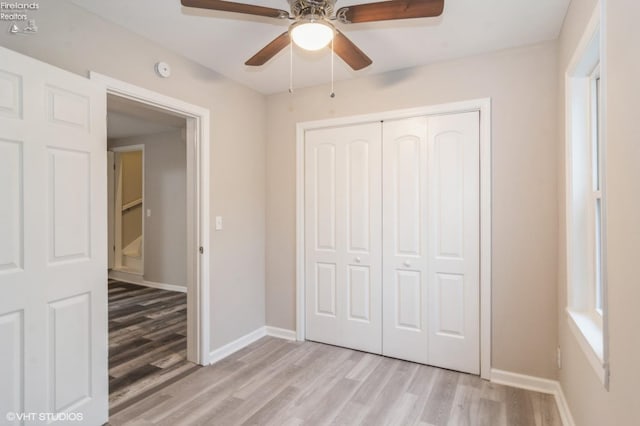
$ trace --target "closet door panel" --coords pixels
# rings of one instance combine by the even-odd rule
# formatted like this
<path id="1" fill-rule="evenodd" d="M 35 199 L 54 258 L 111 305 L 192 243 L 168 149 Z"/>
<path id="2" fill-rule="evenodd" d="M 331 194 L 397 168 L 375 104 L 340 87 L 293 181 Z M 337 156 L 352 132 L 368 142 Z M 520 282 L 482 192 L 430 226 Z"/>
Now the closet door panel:
<path id="1" fill-rule="evenodd" d="M 479 196 L 479 112 L 429 117 L 429 193 L 430 201 L 428 234 L 430 235 L 428 272 L 429 288 L 429 363 L 437 366 L 475 374 L 479 374 Z"/>
<path id="2" fill-rule="evenodd" d="M 427 117 L 383 122 L 383 129 L 383 263 L 383 354 L 389 356 L 427 364 L 427 340 L 428 336 L 427 321 L 427 221 Z"/>
<path id="3" fill-rule="evenodd" d="M 305 257 L 306 281 L 306 334 L 308 339 L 381 354 L 382 337 L 381 332 L 381 186 L 380 173 L 381 151 L 381 134 L 380 123 L 308 131 L 305 136 Z"/>

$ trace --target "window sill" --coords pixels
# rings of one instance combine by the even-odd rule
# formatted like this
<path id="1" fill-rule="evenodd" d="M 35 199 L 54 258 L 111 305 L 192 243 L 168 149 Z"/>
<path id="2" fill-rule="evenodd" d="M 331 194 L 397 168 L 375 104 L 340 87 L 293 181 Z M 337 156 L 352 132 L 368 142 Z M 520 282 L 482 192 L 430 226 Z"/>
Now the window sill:
<path id="1" fill-rule="evenodd" d="M 590 364 L 594 369 L 601 383 L 605 384 L 606 371 L 603 359 L 603 331 L 601 325 L 593 319 L 590 315 L 585 312 L 578 311 L 567 308 L 567 315 L 569 326 Z"/>

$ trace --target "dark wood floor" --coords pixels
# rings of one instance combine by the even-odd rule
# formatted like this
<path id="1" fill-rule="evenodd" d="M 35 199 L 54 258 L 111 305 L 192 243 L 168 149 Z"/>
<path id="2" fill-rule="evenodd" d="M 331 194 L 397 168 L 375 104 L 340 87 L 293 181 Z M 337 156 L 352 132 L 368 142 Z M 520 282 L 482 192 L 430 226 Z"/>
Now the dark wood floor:
<path id="1" fill-rule="evenodd" d="M 490 383 L 475 376 L 312 342 L 291 342 L 270 337 L 265 337 L 211 366 L 204 367 L 128 407 L 110 418 L 110 425 L 288 425 L 443 425 L 459 426 L 470 425 L 501 426 L 561 426 L 561 421 L 553 396 Z"/>
<path id="2" fill-rule="evenodd" d="M 191 373 L 199 367 L 186 360 L 186 293 L 167 291 L 114 281 L 110 281 L 108 293 L 109 305 L 109 373 L 110 413 L 114 414 L 166 385 Z"/>

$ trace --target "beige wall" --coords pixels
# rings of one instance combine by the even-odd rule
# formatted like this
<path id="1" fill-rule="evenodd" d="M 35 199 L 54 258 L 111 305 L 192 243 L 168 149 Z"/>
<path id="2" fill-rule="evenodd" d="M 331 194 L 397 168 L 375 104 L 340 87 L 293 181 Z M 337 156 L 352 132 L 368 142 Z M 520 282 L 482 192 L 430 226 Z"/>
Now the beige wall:
<path id="1" fill-rule="evenodd" d="M 638 139 L 640 127 L 637 115 L 637 101 L 640 97 L 640 58 L 637 48 L 640 37 L 640 3 L 634 0 L 609 0 L 606 7 L 606 36 L 607 85 L 605 117 L 606 123 L 606 170 L 607 240 L 608 271 L 607 275 L 609 304 L 610 392 L 604 389 L 570 330 L 564 312 L 566 301 L 564 218 L 564 193 L 560 193 L 559 271 L 559 340 L 563 353 L 563 367 L 560 373 L 560 381 L 576 423 L 580 426 L 635 425 L 640 417 L 638 386 L 640 382 L 640 333 L 640 287 L 636 269 L 640 236 L 640 146 Z M 564 86 L 563 75 L 578 42 L 596 5 L 596 0 L 572 0 L 559 43 L 558 74 L 560 81 L 558 94 L 559 140 L 564 142 Z M 564 160 L 563 143 L 558 145 L 560 178 L 564 176 Z"/>
<path id="2" fill-rule="evenodd" d="M 555 355 L 557 336 L 556 282 L 557 278 L 557 243 L 556 94 L 557 84 L 556 43 L 544 44 L 500 52 L 349 81 L 336 84 L 336 99 L 330 99 L 328 86 L 298 90 L 293 94 L 278 94 L 268 97 L 267 206 L 267 283 L 266 305 L 268 325 L 295 330 L 295 124 L 299 122 L 487 97 L 492 97 L 493 165 L 492 171 L 493 185 L 493 368 L 550 378 L 556 378 Z"/>
<path id="3" fill-rule="evenodd" d="M 0 45 L 84 76 L 91 70 L 207 108 L 211 111 L 211 213 L 225 217 L 225 230 L 211 234 L 211 247 L 206 248 L 211 264 L 211 345 L 213 350 L 264 325 L 265 163 L 265 99 L 263 95 L 237 84 L 146 39 L 84 11 L 65 0 L 40 2 L 40 8 L 36 13 L 39 32 L 31 36 L 14 36 L 0 30 Z M 162 59 L 172 66 L 172 77 L 164 79 L 154 76 L 154 64 Z"/>
<path id="4" fill-rule="evenodd" d="M 108 144 L 109 148 L 134 145 L 144 145 L 144 166 L 145 182 L 144 210 L 151 210 L 151 216 L 142 218 L 145 222 L 144 243 L 144 279 L 151 282 L 186 286 L 187 269 L 186 248 L 187 243 L 186 226 L 186 146 L 182 131 L 178 130 L 172 132 L 111 140 Z"/>

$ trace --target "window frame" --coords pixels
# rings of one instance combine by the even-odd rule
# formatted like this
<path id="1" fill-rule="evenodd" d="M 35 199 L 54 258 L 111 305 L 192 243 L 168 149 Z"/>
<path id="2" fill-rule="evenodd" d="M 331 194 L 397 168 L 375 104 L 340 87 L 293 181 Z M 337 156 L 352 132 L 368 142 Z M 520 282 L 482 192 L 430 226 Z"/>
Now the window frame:
<path id="1" fill-rule="evenodd" d="M 589 95 L 590 115 L 589 123 L 590 127 L 591 176 L 592 184 L 590 213 L 593 231 L 590 248 L 593 259 L 593 270 L 590 277 L 590 287 L 589 291 L 592 297 L 587 308 L 602 328 L 603 311 L 602 307 L 603 281 L 603 272 L 604 268 L 603 261 L 605 249 L 603 245 L 604 224 L 603 217 L 604 202 L 603 189 L 603 172 L 604 168 L 603 159 L 603 154 L 602 114 L 603 108 L 601 92 L 601 83 L 600 60 L 598 62 L 590 76 L 590 91 Z"/>
<path id="2" fill-rule="evenodd" d="M 606 160 L 606 142 L 604 138 L 606 122 L 606 63 L 601 16 L 602 5 L 598 3 L 595 8 L 594 13 L 567 69 L 565 77 L 566 135 L 565 144 L 566 198 L 566 266 L 567 300 L 566 310 L 569 327 L 601 382 L 608 388 L 609 367 L 608 354 L 606 271 Z"/>

